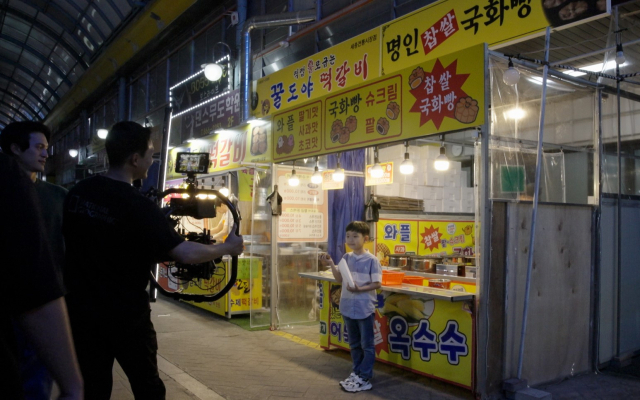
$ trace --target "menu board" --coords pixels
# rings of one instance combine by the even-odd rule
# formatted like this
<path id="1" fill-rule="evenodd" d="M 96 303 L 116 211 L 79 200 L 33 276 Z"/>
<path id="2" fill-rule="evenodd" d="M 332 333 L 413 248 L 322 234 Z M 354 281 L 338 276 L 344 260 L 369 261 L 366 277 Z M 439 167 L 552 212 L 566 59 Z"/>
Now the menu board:
<path id="1" fill-rule="evenodd" d="M 311 183 L 311 177 L 313 170 L 307 168 L 295 170 L 300 183 L 295 187 L 288 183 L 293 171 L 287 166 L 278 166 L 277 181 L 279 192 L 283 199 L 282 204 L 282 214 L 278 219 L 278 242 L 323 242 L 328 240 L 328 205 L 327 193 L 317 184 Z"/>

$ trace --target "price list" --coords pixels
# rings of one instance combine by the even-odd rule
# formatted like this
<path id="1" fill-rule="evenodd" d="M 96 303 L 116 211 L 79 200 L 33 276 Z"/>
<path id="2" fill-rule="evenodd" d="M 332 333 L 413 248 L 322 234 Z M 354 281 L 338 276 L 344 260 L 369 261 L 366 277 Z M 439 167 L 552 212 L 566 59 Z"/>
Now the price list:
<path id="1" fill-rule="evenodd" d="M 323 214 L 313 209 L 305 208 L 289 208 L 279 217 L 279 236 L 284 239 L 320 239 L 324 237 L 324 227 Z"/>

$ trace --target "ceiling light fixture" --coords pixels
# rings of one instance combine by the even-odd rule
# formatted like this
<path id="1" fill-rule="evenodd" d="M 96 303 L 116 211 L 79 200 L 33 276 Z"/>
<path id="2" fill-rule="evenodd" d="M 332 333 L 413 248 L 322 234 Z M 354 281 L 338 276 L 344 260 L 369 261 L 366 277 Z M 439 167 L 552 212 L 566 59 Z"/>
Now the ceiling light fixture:
<path id="1" fill-rule="evenodd" d="M 509 58 L 508 68 L 503 74 L 503 82 L 507 85 L 512 86 L 517 84 L 520 78 L 520 74 L 518 70 L 516 69 L 515 68 L 511 58 Z"/>
<path id="2" fill-rule="evenodd" d="M 97 130 L 97 135 L 99 138 L 105 140 L 108 135 L 108 130 L 103 128 Z"/>
<path id="3" fill-rule="evenodd" d="M 316 157 L 316 163 L 315 167 L 314 172 L 311 177 L 311 182 L 315 184 L 319 184 L 322 183 L 323 179 L 322 173 L 319 171 L 318 162 L 318 157 Z"/>
<path id="4" fill-rule="evenodd" d="M 414 170 L 414 166 L 412 162 L 409 157 L 408 148 L 408 141 L 404 141 L 405 149 L 404 160 L 400 165 L 400 173 L 406 175 L 413 174 Z"/>
<path id="5" fill-rule="evenodd" d="M 289 186 L 293 186 L 294 187 L 299 185 L 300 183 L 300 181 L 296 174 L 295 165 L 295 159 L 293 162 L 293 167 L 290 178 L 289 177 L 288 182 Z"/>
<path id="6" fill-rule="evenodd" d="M 345 172 L 343 168 L 341 168 L 340 158 L 341 154 L 342 153 L 338 153 L 337 156 L 338 160 L 337 162 L 337 166 L 332 175 L 332 180 L 335 182 L 343 182 L 345 179 Z"/>
<path id="7" fill-rule="evenodd" d="M 68 151 L 70 156 L 74 158 L 78 155 L 78 150 L 76 149 L 69 149 L 69 151 Z"/>
<path id="8" fill-rule="evenodd" d="M 383 168 L 381 166 L 379 162 L 378 153 L 378 149 L 376 145 L 374 148 L 374 164 L 370 171 L 370 174 L 372 178 L 382 178 L 384 174 Z"/>
<path id="9" fill-rule="evenodd" d="M 439 156 L 435 159 L 434 165 L 435 169 L 439 171 L 445 171 L 449 169 L 450 163 L 448 158 L 445 153 L 446 153 L 445 147 L 444 144 L 444 137 L 442 137 L 442 143 L 440 148 L 440 152 Z"/>

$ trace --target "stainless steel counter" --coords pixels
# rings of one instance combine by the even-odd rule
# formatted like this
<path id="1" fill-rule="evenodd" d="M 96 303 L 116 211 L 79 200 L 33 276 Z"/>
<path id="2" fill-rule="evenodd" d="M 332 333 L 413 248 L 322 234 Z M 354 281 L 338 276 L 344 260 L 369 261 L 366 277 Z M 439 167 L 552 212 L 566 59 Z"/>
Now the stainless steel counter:
<path id="1" fill-rule="evenodd" d="M 403 283 L 400 285 L 382 285 L 382 290 L 393 292 L 419 296 L 427 298 L 432 298 L 454 302 L 472 300 L 474 299 L 475 295 L 471 293 L 462 292 L 428 287 Z M 324 272 L 310 273 L 299 273 L 299 276 L 307 278 L 332 282 L 337 282 L 330 271 L 322 271 Z M 433 278 L 458 278 L 456 277 L 450 277 L 442 275 L 430 274 L 419 274 L 422 275 L 429 275 Z"/>

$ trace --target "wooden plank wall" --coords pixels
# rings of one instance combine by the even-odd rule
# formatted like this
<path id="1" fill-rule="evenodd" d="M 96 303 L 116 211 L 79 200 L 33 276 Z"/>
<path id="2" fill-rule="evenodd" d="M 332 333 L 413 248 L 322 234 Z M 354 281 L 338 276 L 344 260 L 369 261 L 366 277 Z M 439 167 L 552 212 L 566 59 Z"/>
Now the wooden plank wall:
<path id="1" fill-rule="evenodd" d="M 538 209 L 531 285 L 522 377 L 532 385 L 561 379 L 590 369 L 591 269 L 592 225 L 592 209 L 586 206 L 540 205 Z M 504 379 L 517 376 L 518 361 L 529 245 L 532 208 L 530 203 L 509 203 L 507 207 L 506 267 L 505 328 L 504 335 L 505 350 Z"/>

